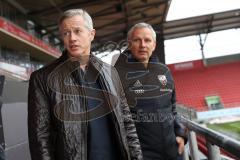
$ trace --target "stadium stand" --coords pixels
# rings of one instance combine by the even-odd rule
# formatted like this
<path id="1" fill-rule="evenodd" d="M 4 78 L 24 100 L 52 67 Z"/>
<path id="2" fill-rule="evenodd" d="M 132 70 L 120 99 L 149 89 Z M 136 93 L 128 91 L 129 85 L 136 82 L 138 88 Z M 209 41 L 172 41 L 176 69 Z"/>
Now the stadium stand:
<path id="1" fill-rule="evenodd" d="M 222 103 L 225 108 L 232 107 L 240 107 L 240 76 L 239 72 L 240 66 L 240 61 L 223 64 L 219 64 L 206 67 L 201 66 L 201 61 L 194 61 L 192 62 L 186 62 L 178 64 L 174 64 L 169 66 L 173 73 L 173 76 L 175 80 L 177 95 L 178 102 L 185 105 L 190 107 L 193 106 L 198 111 L 204 111 L 208 110 L 207 103 L 206 105 L 205 98 L 207 96 L 218 95 L 221 99 Z"/>

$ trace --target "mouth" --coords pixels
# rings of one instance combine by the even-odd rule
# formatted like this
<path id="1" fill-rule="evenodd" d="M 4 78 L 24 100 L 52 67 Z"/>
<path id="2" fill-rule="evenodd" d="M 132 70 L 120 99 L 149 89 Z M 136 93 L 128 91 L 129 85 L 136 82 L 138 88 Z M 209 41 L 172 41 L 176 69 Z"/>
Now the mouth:
<path id="1" fill-rule="evenodd" d="M 147 54 L 147 51 L 139 51 L 140 54 Z"/>
<path id="2" fill-rule="evenodd" d="M 73 50 L 75 50 L 79 48 L 79 46 L 77 45 L 70 45 L 70 49 Z"/>

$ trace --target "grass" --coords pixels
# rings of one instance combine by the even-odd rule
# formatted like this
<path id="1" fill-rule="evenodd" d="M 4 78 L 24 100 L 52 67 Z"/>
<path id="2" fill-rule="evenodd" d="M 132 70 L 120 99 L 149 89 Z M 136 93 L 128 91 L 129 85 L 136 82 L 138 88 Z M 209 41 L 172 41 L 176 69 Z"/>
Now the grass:
<path id="1" fill-rule="evenodd" d="M 207 127 L 219 132 L 229 136 L 232 138 L 239 140 L 240 140 L 240 121 L 235 121 L 237 122 L 231 122 L 219 124 L 207 124 Z"/>

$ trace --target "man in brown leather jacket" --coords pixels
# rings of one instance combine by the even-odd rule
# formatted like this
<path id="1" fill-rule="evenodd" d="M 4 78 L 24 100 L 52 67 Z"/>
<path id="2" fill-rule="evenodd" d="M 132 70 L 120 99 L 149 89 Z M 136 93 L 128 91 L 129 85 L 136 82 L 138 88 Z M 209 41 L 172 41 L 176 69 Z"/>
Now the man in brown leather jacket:
<path id="1" fill-rule="evenodd" d="M 131 116 L 117 72 L 110 66 L 104 63 L 90 53 L 91 43 L 95 35 L 91 18 L 86 11 L 79 9 L 73 9 L 64 12 L 59 21 L 59 28 L 65 49 L 61 57 L 50 64 L 37 71 L 33 72 L 30 78 L 28 100 L 28 128 L 30 152 L 32 160 L 127 160 L 134 159 L 138 160 L 142 159 L 142 154 L 134 123 Z"/>

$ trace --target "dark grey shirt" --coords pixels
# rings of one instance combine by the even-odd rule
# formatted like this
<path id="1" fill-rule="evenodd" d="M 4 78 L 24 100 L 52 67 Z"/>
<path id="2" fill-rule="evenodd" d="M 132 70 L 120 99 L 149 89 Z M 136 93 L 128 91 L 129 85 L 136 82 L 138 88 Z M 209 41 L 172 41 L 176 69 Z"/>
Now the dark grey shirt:
<path id="1" fill-rule="evenodd" d="M 88 160 L 118 160 L 118 158 L 117 153 L 118 153 L 117 149 L 116 140 L 116 136 L 114 136 L 112 121 L 110 112 L 108 114 L 92 119 L 88 122 L 89 126 L 88 131 Z M 99 107 L 99 103 L 101 106 L 101 101 L 102 101 L 106 100 L 103 94 L 95 96 L 99 99 L 95 99 L 95 97 L 91 97 L 87 98 L 87 107 L 88 111 L 94 109 L 96 109 L 96 107 Z M 93 81 L 88 81 L 92 79 L 91 78 L 89 79 L 88 77 L 87 83 L 85 80 L 81 82 L 83 86 L 99 90 L 100 89 L 102 88 L 99 82 L 98 78 Z M 100 92 L 96 92 L 97 95 Z M 83 74 L 84 74 L 82 70 L 81 72 Z M 86 74 L 90 74 L 92 73 L 88 73 Z M 85 79 L 86 77 L 82 78 Z"/>

